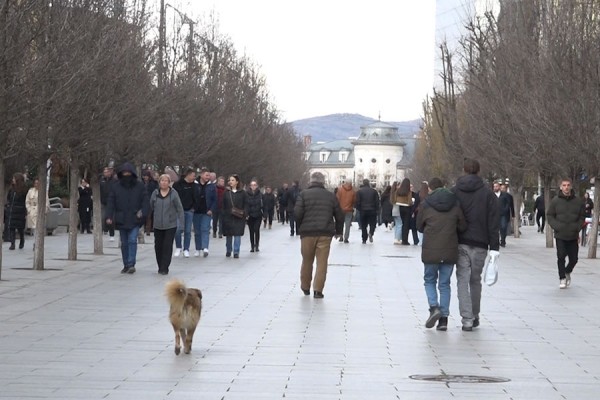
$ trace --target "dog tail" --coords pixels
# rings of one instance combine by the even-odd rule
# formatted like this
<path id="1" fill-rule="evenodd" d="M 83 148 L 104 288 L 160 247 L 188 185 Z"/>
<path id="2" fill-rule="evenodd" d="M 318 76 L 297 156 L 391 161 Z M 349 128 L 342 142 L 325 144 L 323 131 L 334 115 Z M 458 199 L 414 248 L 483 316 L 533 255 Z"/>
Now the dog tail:
<path id="1" fill-rule="evenodd" d="M 173 279 L 166 284 L 165 289 L 165 293 L 169 303 L 172 304 L 178 304 L 176 303 L 182 304 L 185 300 L 187 293 L 187 289 L 185 285 L 182 280 Z"/>

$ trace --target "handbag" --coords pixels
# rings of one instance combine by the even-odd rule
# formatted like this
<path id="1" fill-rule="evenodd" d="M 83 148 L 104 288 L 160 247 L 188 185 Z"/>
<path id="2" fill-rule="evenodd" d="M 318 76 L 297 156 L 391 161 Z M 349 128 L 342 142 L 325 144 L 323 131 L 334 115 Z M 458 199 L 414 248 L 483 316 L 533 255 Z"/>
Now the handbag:
<path id="1" fill-rule="evenodd" d="M 233 199 L 231 191 L 229 192 L 232 205 L 231 212 L 232 215 L 237 218 L 242 219 L 245 217 L 245 213 L 244 210 L 236 207 L 234 205 Z"/>
<path id="2" fill-rule="evenodd" d="M 499 256 L 499 252 L 494 250 L 490 250 L 485 262 L 484 273 L 484 281 L 488 286 L 492 286 L 497 282 L 498 278 L 498 271 L 499 267 L 498 262 Z"/>

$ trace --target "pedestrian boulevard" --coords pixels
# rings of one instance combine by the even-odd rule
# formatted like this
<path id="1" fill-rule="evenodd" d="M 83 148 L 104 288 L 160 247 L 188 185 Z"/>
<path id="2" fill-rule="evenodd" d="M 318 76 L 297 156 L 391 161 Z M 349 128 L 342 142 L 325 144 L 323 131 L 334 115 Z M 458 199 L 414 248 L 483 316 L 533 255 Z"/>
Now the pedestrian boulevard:
<path id="1" fill-rule="evenodd" d="M 32 237 L 28 237 L 24 250 L 9 251 L 7 242 L 3 244 L 3 267 L 0 285 L 0 399 L 240 400 L 261 399 L 361 400 L 366 399 L 479 399 L 576 400 L 597 398 L 600 385 L 600 320 L 594 313 L 600 281 L 600 260 L 587 260 L 587 248 L 580 248 L 580 260 L 572 276 L 571 288 L 560 290 L 554 249 L 545 249 L 545 238 L 532 227 L 522 227 L 522 238 L 508 238 L 506 248 L 501 249 L 499 283 L 483 289 L 481 325 L 472 332 L 462 332 L 453 276 L 451 314 L 447 333 L 423 327 L 428 314 L 419 246 L 393 246 L 393 234 L 378 227 L 373 244 L 362 244 L 355 224 L 348 244 L 333 242 L 324 300 L 302 295 L 299 285 L 300 239 L 289 235 L 289 227 L 274 223 L 272 230 L 261 230 L 260 253 L 249 253 L 248 236 L 243 237 L 240 259 L 225 258 L 225 239 L 211 239 L 209 257 L 174 259 L 168 276 L 158 275 L 151 236 L 139 248 L 135 275 L 119 274 L 122 266 L 117 242 L 105 241 L 105 255 L 93 255 L 92 235 L 79 235 L 78 261 L 67 261 L 67 233 L 46 237 L 46 271 L 32 271 Z M 203 313 L 190 355 L 174 355 L 174 335 L 168 319 L 168 307 L 163 292 L 166 281 L 176 277 L 203 291 Z M 435 381 L 411 379 L 416 375 L 435 377 Z M 503 378 L 503 382 L 483 383 L 488 378 Z"/>

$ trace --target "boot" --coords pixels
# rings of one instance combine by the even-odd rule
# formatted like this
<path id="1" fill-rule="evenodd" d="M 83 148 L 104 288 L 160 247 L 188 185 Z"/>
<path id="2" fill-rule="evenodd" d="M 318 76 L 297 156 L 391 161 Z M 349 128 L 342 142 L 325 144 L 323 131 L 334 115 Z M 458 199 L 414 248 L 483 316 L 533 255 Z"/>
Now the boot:
<path id="1" fill-rule="evenodd" d="M 434 307 L 430 307 L 429 312 L 430 310 L 430 315 L 425 324 L 426 328 L 430 328 L 434 327 L 436 323 L 441 317 L 441 311 L 439 307 L 435 306 Z"/>
<path id="2" fill-rule="evenodd" d="M 23 249 L 24 247 L 24 240 L 25 239 L 21 238 L 19 246 L 19 249 Z"/>
<path id="3" fill-rule="evenodd" d="M 443 331 L 447 331 L 448 317 L 441 317 L 438 322 L 438 324 L 436 328 L 436 330 Z"/>
<path id="4" fill-rule="evenodd" d="M 15 250 L 15 243 L 13 242 L 11 242 L 11 247 L 10 245 L 9 250 Z"/>

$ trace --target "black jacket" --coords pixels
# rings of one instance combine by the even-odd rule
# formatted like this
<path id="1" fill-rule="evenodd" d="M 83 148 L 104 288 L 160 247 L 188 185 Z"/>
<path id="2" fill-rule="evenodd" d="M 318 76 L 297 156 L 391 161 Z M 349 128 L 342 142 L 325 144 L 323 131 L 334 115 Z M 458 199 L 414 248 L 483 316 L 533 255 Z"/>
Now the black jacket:
<path id="1" fill-rule="evenodd" d="M 181 201 L 184 211 L 189 211 L 194 209 L 196 205 L 197 189 L 197 183 L 195 182 L 189 183 L 182 178 L 173 184 L 173 188 L 177 191 Z"/>
<path id="2" fill-rule="evenodd" d="M 242 190 L 238 190 L 234 193 L 230 188 L 226 188 L 223 197 L 223 206 L 222 210 L 223 224 L 223 236 L 243 236 L 245 231 L 246 219 L 244 218 L 238 218 L 231 214 L 232 206 L 234 206 L 245 211 L 245 215 L 248 215 L 248 205 L 246 192 Z"/>
<path id="3" fill-rule="evenodd" d="M 24 229 L 26 225 L 26 218 L 27 214 L 26 205 L 26 191 L 22 192 L 18 192 L 11 188 L 8 193 L 6 206 L 7 208 L 7 224 L 10 229 Z"/>
<path id="4" fill-rule="evenodd" d="M 304 190 L 298 195 L 294 211 L 296 222 L 297 231 L 301 237 L 306 236 L 328 236 L 341 235 L 343 231 L 344 220 L 345 216 L 339 205 L 337 198 L 333 193 L 324 188 L 323 184 L 312 182 L 308 188 Z"/>
<path id="5" fill-rule="evenodd" d="M 460 177 L 451 191 L 456 194 L 462 211 L 467 222 L 467 230 L 459 234 L 459 244 L 463 244 L 491 250 L 499 250 L 499 209 L 498 200 L 496 196 L 485 184 L 479 176 L 473 174 L 469 174 Z"/>
<path id="6" fill-rule="evenodd" d="M 264 193 L 263 196 L 263 207 L 265 212 L 269 211 L 274 210 L 275 206 L 275 201 L 276 201 L 274 193 L 270 192 L 272 193 Z"/>
<path id="7" fill-rule="evenodd" d="M 367 211 L 371 211 L 378 212 L 380 203 L 379 196 L 376 190 L 367 185 L 363 185 L 357 192 L 356 197 L 355 208 L 361 212 Z"/>
<path id="8" fill-rule="evenodd" d="M 130 163 L 125 163 L 119 169 L 117 175 L 119 179 L 112 185 L 107 204 L 107 219 L 112 219 L 116 229 L 133 229 L 134 227 L 143 225 L 146 217 L 149 213 L 149 198 L 143 183 L 139 181 L 134 168 Z M 125 170 L 131 172 L 131 178 L 127 178 L 122 175 Z"/>
<path id="9" fill-rule="evenodd" d="M 567 197 L 560 190 L 557 196 L 552 199 L 547 210 L 547 221 L 554 231 L 555 238 L 563 240 L 577 240 L 585 218 L 585 210 L 583 201 L 575 196 L 574 192 L 573 189 Z"/>
<path id="10" fill-rule="evenodd" d="M 253 190 L 249 189 L 246 193 L 247 207 L 248 212 L 247 213 L 248 217 L 258 218 L 262 218 L 263 214 L 263 206 L 262 195 L 259 189 Z"/>
<path id="11" fill-rule="evenodd" d="M 506 192 L 501 192 L 499 198 L 498 196 L 499 203 L 500 217 L 514 218 L 515 216 L 514 203 L 513 196 Z"/>
<path id="12" fill-rule="evenodd" d="M 541 214 L 545 214 L 545 206 L 544 195 L 542 194 L 536 198 L 533 210 L 535 213 L 536 211 Z"/>
<path id="13" fill-rule="evenodd" d="M 467 225 L 466 220 L 454 193 L 444 188 L 440 188 L 433 191 L 424 201 L 420 210 L 417 215 L 416 225 L 418 230 L 424 233 L 423 237 L 422 252 L 422 262 L 426 264 L 437 264 L 441 263 L 454 264 L 458 261 L 458 233 L 467 230 Z"/>

